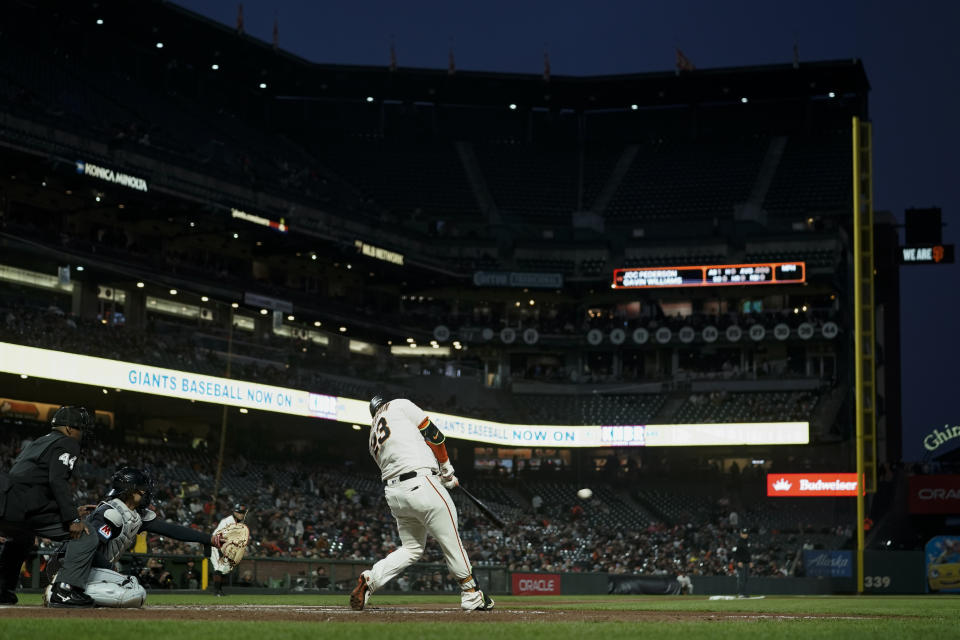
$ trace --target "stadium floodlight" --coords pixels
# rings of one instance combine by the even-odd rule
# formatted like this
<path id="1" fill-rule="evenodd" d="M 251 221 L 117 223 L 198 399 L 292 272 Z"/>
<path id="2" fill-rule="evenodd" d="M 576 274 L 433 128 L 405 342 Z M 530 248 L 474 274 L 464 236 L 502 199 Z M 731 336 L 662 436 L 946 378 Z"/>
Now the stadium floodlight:
<path id="1" fill-rule="evenodd" d="M 101 200 L 101 196 L 97 195 L 95 197 L 95 201 L 98 202 L 102 201 Z"/>
<path id="2" fill-rule="evenodd" d="M 638 110 L 638 105 L 636 104 L 631 104 L 631 110 Z"/>
<path id="3" fill-rule="evenodd" d="M 98 25 L 103 25 L 105 20 L 97 18 L 96 23 Z"/>
<path id="4" fill-rule="evenodd" d="M 293 315 L 288 315 L 287 318 L 288 321 L 293 321 L 295 320 L 295 316 Z"/>
<path id="5" fill-rule="evenodd" d="M 259 84 L 259 88 L 261 89 L 265 89 L 267 88 L 267 84 L 262 82 Z"/>
<path id="6" fill-rule="evenodd" d="M 234 238 L 232 239 L 237 239 L 239 238 L 239 234 L 235 232 L 232 237 Z"/>
<path id="7" fill-rule="evenodd" d="M 145 287 L 145 283 L 143 282 L 137 282 L 136 285 L 137 288 L 143 288 Z"/>
<path id="8" fill-rule="evenodd" d="M 23 379 L 28 379 L 29 376 L 26 374 L 20 374 L 20 378 Z"/>
<path id="9" fill-rule="evenodd" d="M 366 102 L 370 103 L 374 102 L 375 98 L 372 96 L 367 96 L 366 101 Z"/>
<path id="10" fill-rule="evenodd" d="M 830 98 L 834 98 L 836 97 L 836 93 L 832 91 L 831 90 L 828 94 L 829 99 Z"/>
<path id="11" fill-rule="evenodd" d="M 264 308 L 260 309 L 260 314 L 262 315 L 266 315 L 268 314 L 268 310 Z"/>
<path id="12" fill-rule="evenodd" d="M 515 110 L 517 109 L 517 105 L 514 103 L 510 103 L 509 105 L 509 109 L 511 110 Z"/>
<path id="13" fill-rule="evenodd" d="M 315 327 L 319 327 L 323 324 L 319 321 L 314 321 L 314 323 L 313 323 Z"/>
<path id="14" fill-rule="evenodd" d="M 84 271 L 84 267 L 82 265 L 78 265 L 76 268 L 76 271 L 80 272 Z"/>
<path id="15" fill-rule="evenodd" d="M 233 309 L 237 309 L 239 306 L 240 305 L 236 302 L 233 302 L 231 305 L 231 306 Z"/>
<path id="16" fill-rule="evenodd" d="M 742 97 L 741 99 L 741 103 L 745 104 L 749 102 L 748 98 L 746 97 Z"/>
<path id="17" fill-rule="evenodd" d="M 211 65 L 211 70 L 217 71 L 220 69 L 219 64 L 214 63 L 214 64 Z"/>
<path id="18" fill-rule="evenodd" d="M 414 338 L 410 337 L 409 337 L 405 340 L 409 343 L 413 343 L 415 342 Z"/>
<path id="19" fill-rule="evenodd" d="M 161 49 L 164 47 L 164 43 L 162 42 L 157 42 L 155 46 L 156 46 L 157 49 Z"/>
<path id="20" fill-rule="evenodd" d="M 311 260 L 317 260 L 317 255 L 316 253 L 312 253 L 311 256 Z"/>
<path id="21" fill-rule="evenodd" d="M 241 408 L 240 407 L 239 412 L 243 414 L 247 414 L 248 413 L 248 409 L 246 408 Z"/>
<path id="22" fill-rule="evenodd" d="M 352 428 L 353 430 L 358 431 L 362 430 L 362 428 L 360 425 L 354 424 L 353 423 Z"/>
<path id="23" fill-rule="evenodd" d="M 207 302 L 209 301 L 209 297 L 207 296 L 202 296 L 201 299 L 202 302 Z"/>
<path id="24" fill-rule="evenodd" d="M 341 326 L 340 325 L 339 330 L 341 333 L 347 331 L 347 327 L 345 326 Z"/>
<path id="25" fill-rule="evenodd" d="M 170 289 L 169 292 L 170 295 L 174 296 L 178 294 L 178 290 L 176 289 Z"/>

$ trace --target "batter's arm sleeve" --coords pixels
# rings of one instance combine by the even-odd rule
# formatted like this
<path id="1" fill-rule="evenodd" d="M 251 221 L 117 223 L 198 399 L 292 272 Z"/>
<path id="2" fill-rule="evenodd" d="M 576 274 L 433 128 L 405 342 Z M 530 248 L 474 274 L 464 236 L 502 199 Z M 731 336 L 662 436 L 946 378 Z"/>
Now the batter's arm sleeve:
<path id="1" fill-rule="evenodd" d="M 173 523 L 157 519 L 142 524 L 141 531 L 144 531 L 186 542 L 193 542 L 205 545 L 210 545 L 211 541 L 211 535 L 203 531 L 200 531 Z"/>
<path id="2" fill-rule="evenodd" d="M 61 521 L 68 524 L 79 517 L 77 506 L 72 497 L 69 482 L 73 467 L 79 454 L 79 445 L 76 441 L 69 438 L 62 438 L 50 448 L 48 479 L 49 486 L 58 506 Z"/>
<path id="3" fill-rule="evenodd" d="M 421 434 L 433 452 L 439 463 L 443 464 L 449 460 L 445 444 L 445 436 L 429 419 L 425 417 L 423 422 L 420 423 L 419 428 Z"/>

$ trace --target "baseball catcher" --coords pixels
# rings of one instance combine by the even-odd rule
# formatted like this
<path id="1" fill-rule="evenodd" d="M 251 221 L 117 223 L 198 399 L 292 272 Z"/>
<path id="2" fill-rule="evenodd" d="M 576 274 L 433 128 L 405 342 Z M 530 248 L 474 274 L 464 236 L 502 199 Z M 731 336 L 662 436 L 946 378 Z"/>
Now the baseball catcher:
<path id="1" fill-rule="evenodd" d="M 213 534 L 217 542 L 211 550 L 211 564 L 214 571 L 213 579 L 216 596 L 224 596 L 222 588 L 224 577 L 234 570 L 242 559 L 250 540 L 250 530 L 244 522 L 247 516 L 248 508 L 245 503 L 239 502 L 233 505 L 233 513 L 220 521 Z"/>
<path id="2" fill-rule="evenodd" d="M 89 608 L 95 606 L 125 608 L 142 606 L 147 594 L 135 577 L 122 575 L 112 569 L 122 553 L 132 547 L 139 532 L 146 531 L 178 540 L 216 546 L 220 543 L 219 537 L 169 522 L 158 520 L 156 512 L 148 508 L 152 499 L 153 484 L 149 476 L 140 469 L 126 467 L 119 470 L 112 476 L 110 489 L 104 499 L 85 520 L 86 530 L 82 536 L 64 544 L 49 564 L 48 571 L 52 577 L 43 595 L 44 606 L 59 608 Z"/>

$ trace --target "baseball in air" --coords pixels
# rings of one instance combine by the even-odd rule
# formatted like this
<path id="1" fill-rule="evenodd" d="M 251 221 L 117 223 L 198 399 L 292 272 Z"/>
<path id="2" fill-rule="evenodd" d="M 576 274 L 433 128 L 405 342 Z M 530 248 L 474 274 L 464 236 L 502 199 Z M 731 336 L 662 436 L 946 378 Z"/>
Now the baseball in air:
<path id="1" fill-rule="evenodd" d="M 592 490 L 588 488 L 584 488 L 577 491 L 577 496 L 582 499 L 586 500 L 591 498 L 593 494 Z"/>

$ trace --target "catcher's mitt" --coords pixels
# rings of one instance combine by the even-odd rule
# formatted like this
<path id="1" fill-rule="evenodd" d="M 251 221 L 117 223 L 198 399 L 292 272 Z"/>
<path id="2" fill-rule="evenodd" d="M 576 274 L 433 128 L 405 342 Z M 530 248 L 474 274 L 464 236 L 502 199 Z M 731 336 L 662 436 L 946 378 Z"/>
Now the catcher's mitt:
<path id="1" fill-rule="evenodd" d="M 216 534 L 219 541 L 218 547 L 221 558 L 227 561 L 233 568 L 237 566 L 243 558 L 245 551 L 250 539 L 250 531 L 246 524 L 239 523 L 235 523 L 229 525 Z"/>

